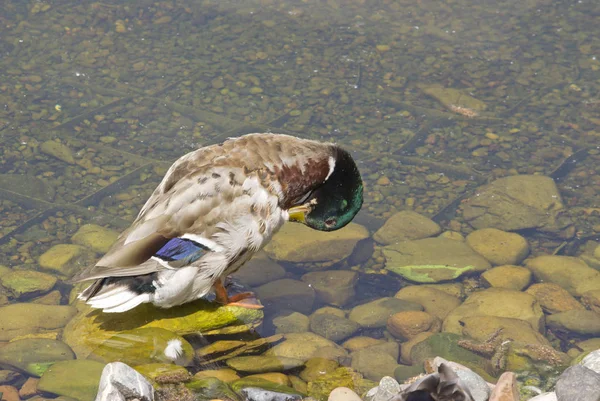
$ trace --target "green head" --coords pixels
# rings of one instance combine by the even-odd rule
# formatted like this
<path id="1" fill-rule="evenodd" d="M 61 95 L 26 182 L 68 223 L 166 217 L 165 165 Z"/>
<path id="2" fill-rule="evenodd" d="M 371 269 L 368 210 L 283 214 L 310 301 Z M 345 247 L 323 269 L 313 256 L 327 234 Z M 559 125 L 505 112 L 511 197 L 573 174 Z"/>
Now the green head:
<path id="1" fill-rule="evenodd" d="M 329 176 L 324 183 L 313 191 L 307 201 L 311 208 L 305 215 L 305 224 L 314 229 L 324 231 L 333 231 L 341 228 L 348 224 L 360 210 L 363 200 L 363 189 L 362 180 L 358 169 L 350 154 L 346 151 L 336 146 L 333 153 L 334 166 Z"/>

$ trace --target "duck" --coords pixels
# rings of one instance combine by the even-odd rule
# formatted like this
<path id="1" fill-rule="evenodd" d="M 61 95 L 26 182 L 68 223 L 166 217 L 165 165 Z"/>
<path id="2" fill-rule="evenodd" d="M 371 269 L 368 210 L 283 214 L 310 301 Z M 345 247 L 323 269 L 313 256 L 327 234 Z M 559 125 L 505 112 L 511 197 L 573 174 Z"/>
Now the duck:
<path id="1" fill-rule="evenodd" d="M 247 292 L 229 297 L 223 282 L 225 278 L 235 272 L 268 243 L 276 232 L 287 222 L 299 223 L 320 231 L 334 231 L 346 226 L 355 216 L 363 204 L 363 182 L 358 168 L 350 153 L 334 143 L 304 139 L 284 134 L 268 133 L 255 133 L 228 139 L 221 143 L 200 148 L 181 157 L 170 167 L 129 228 L 122 232 L 107 253 L 94 264 L 72 279 L 73 283 L 94 281 L 77 296 L 92 307 L 107 313 L 122 313 L 148 302 L 159 308 L 169 308 L 212 295 L 219 304 L 261 308 L 260 303 L 244 302 L 254 294 Z"/>

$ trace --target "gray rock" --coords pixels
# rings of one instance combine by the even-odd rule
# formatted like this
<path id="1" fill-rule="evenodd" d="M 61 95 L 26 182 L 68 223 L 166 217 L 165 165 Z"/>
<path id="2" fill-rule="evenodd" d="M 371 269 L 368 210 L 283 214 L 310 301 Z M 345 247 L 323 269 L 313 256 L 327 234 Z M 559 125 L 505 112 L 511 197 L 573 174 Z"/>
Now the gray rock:
<path id="1" fill-rule="evenodd" d="M 336 342 L 341 341 L 349 337 L 353 334 L 360 328 L 359 324 L 346 318 L 337 316 L 330 314 L 317 314 L 310 317 L 310 325 L 311 331 L 328 339 Z"/>
<path id="2" fill-rule="evenodd" d="M 250 373 L 281 372 L 299 367 L 303 365 L 304 361 L 300 359 L 283 357 L 258 355 L 259 356 L 244 356 L 231 358 L 226 361 L 227 366 L 235 370 Z"/>
<path id="3" fill-rule="evenodd" d="M 586 310 L 573 309 L 568 311 L 554 314 L 547 317 L 547 324 L 549 328 L 573 332 L 584 335 L 592 336 L 596 336 L 600 335 L 600 315 L 592 311 Z"/>
<path id="4" fill-rule="evenodd" d="M 362 374 L 366 378 L 371 380 L 378 381 L 394 372 L 399 365 L 397 361 L 399 353 L 399 347 L 397 343 L 390 342 L 365 348 L 356 351 L 351 354 L 352 359 L 351 363 L 351 367 Z"/>
<path id="5" fill-rule="evenodd" d="M 388 401 L 400 393 L 401 388 L 398 382 L 393 378 L 389 376 L 384 376 L 380 381 L 378 386 L 373 388 L 366 393 L 366 399 L 369 401 Z"/>
<path id="6" fill-rule="evenodd" d="M 308 332 L 310 323 L 309 317 L 301 313 L 297 312 L 293 312 L 288 315 L 282 316 L 278 316 L 273 319 L 273 324 L 276 329 L 276 333 L 291 333 Z"/>
<path id="7" fill-rule="evenodd" d="M 104 367 L 100 381 L 99 388 L 95 401 L 125 401 L 129 399 L 136 398 L 140 401 L 154 401 L 154 392 L 153 387 L 146 378 L 132 368 L 125 364 L 120 362 L 114 362 L 108 364 Z"/>
<path id="8" fill-rule="evenodd" d="M 436 357 L 433 361 L 433 366 L 438 370 L 442 364 L 445 364 L 455 372 L 464 385 L 469 391 L 475 401 L 486 401 L 489 399 L 491 391 L 486 381 L 480 376 L 467 367 L 454 362 L 452 362 L 440 357 Z"/>
<path id="9" fill-rule="evenodd" d="M 414 310 L 423 310 L 422 306 L 416 303 L 399 299 L 386 297 L 387 298 L 382 298 L 354 307 L 349 314 L 349 319 L 359 324 L 363 327 L 368 327 L 372 328 L 381 327 L 385 327 L 388 319 L 392 315 L 401 311 Z"/>
<path id="10" fill-rule="evenodd" d="M 562 373 L 557 382 L 555 388 L 556 396 L 559 401 L 600 401 L 600 375 L 592 370 L 580 365 L 575 365 L 568 368 Z"/>
<path id="11" fill-rule="evenodd" d="M 592 370 L 597 373 L 600 374 L 600 349 L 591 352 L 582 360 L 581 365 L 587 368 Z"/>
<path id="12" fill-rule="evenodd" d="M 35 338 L 28 338 L 11 342 L 0 348 L 0 364 L 6 366 L 11 366 L 39 377 L 51 364 L 55 362 L 75 359 L 75 355 L 69 346 L 60 341 L 51 339 Z"/>
<path id="13" fill-rule="evenodd" d="M 311 312 L 315 297 L 315 292 L 308 284 L 301 281 L 290 279 L 281 279 L 263 285 L 255 289 L 257 296 L 265 306 L 277 306 L 278 309 L 288 309 L 297 311 L 305 314 Z"/>
<path id="14" fill-rule="evenodd" d="M 286 273 L 284 268 L 263 254 L 256 256 L 244 265 L 235 273 L 232 276 L 238 279 L 242 282 L 252 287 L 256 287 L 270 282 L 284 278 Z"/>
<path id="15" fill-rule="evenodd" d="M 557 397 L 555 392 L 546 392 L 529 399 L 529 401 L 557 401 Z"/>
<path id="16" fill-rule="evenodd" d="M 354 287 L 358 277 L 357 272 L 348 270 L 328 270 L 308 273 L 302 276 L 302 280 L 310 285 L 315 291 L 318 298 L 322 301 L 326 303 L 338 306 L 342 306 L 350 300 L 355 295 L 355 291 Z"/>
<path id="17" fill-rule="evenodd" d="M 240 391 L 245 398 L 243 399 L 250 401 L 302 401 L 302 396 L 295 394 L 289 394 L 276 392 L 259 388 L 247 387 Z"/>

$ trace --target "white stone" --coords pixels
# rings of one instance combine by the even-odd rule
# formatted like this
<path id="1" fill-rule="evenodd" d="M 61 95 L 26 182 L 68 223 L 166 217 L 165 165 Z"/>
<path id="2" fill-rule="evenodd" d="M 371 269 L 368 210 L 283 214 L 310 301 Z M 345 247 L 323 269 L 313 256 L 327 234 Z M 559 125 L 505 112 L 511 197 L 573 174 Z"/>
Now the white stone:
<path id="1" fill-rule="evenodd" d="M 361 399 L 355 392 L 350 389 L 346 387 L 338 387 L 331 392 L 328 398 L 328 401 L 361 401 Z"/>
<path id="2" fill-rule="evenodd" d="M 104 367 L 100 381 L 99 388 L 95 401 L 125 401 L 128 399 L 136 398 L 141 401 L 154 401 L 154 392 L 153 387 L 146 378 L 132 368 L 125 364 L 120 362 L 114 362 L 108 364 Z"/>

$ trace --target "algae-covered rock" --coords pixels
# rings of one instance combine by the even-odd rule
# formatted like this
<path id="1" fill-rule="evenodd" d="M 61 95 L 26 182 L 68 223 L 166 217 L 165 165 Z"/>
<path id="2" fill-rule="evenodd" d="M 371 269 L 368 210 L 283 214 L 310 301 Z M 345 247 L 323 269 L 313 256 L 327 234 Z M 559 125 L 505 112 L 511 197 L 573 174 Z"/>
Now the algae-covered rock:
<path id="1" fill-rule="evenodd" d="M 575 333 L 588 336 L 600 336 L 600 314 L 587 310 L 573 309 L 568 311 L 553 314 L 547 317 L 547 321 L 548 327 L 558 331 Z"/>
<path id="2" fill-rule="evenodd" d="M 308 395 L 313 398 L 319 401 L 327 401 L 328 397 L 332 390 L 339 387 L 346 387 L 361 395 L 369 389 L 377 385 L 377 383 L 363 378 L 361 374 L 348 367 L 340 367 L 329 373 L 323 375 L 308 383 Z"/>
<path id="3" fill-rule="evenodd" d="M 275 383 L 264 379 L 258 378 L 246 377 L 233 382 L 229 383 L 230 386 L 236 393 L 241 394 L 242 390 L 246 388 L 258 388 L 278 393 L 297 395 L 303 395 L 291 387 Z"/>
<path id="4" fill-rule="evenodd" d="M 298 263 L 325 262 L 339 261 L 349 256 L 357 242 L 369 236 L 368 230 L 364 227 L 354 223 L 351 223 L 342 229 L 331 232 L 326 232 L 316 231 L 300 224 L 287 224 L 276 234 L 265 250 L 270 257 L 275 260 Z"/>
<path id="5" fill-rule="evenodd" d="M 79 358 L 85 358 L 93 350 L 114 335 L 123 331 L 139 328 L 162 328 L 180 335 L 184 335 L 199 332 L 206 335 L 224 332 L 230 333 L 243 332 L 257 326 L 262 320 L 264 314 L 261 310 L 232 306 L 223 306 L 203 300 L 199 300 L 168 309 L 157 308 L 149 304 L 143 304 L 130 311 L 114 314 L 107 314 L 87 307 L 82 307 L 82 311 L 70 321 L 64 331 L 63 338 L 65 342 L 71 346 Z"/>
<path id="6" fill-rule="evenodd" d="M 237 401 L 241 398 L 226 384 L 220 380 L 214 377 L 207 377 L 203 378 L 196 378 L 184 385 L 196 395 L 198 400 L 210 400 L 223 399 Z"/>
<path id="7" fill-rule="evenodd" d="M 412 211 L 407 210 L 398 212 L 391 216 L 380 229 L 376 231 L 373 237 L 376 241 L 382 244 L 387 245 L 403 241 L 421 239 L 438 235 L 441 231 L 440 226 L 429 218 Z"/>
<path id="8" fill-rule="evenodd" d="M 69 164 L 75 164 L 75 160 L 73 156 L 72 150 L 67 146 L 57 141 L 53 140 L 49 140 L 41 144 L 40 148 L 41 152 L 65 162 Z"/>
<path id="9" fill-rule="evenodd" d="M 40 256 L 38 261 L 41 268 L 55 272 L 64 277 L 70 278 L 71 277 L 92 263 L 96 256 L 94 252 L 83 246 L 74 244 L 59 244 L 52 247 Z"/>
<path id="10" fill-rule="evenodd" d="M 398 366 L 399 346 L 396 342 L 388 342 L 361 349 L 352 353 L 351 356 L 352 360 L 351 367 L 369 380 L 379 381 L 383 377 L 392 375 L 395 370 Z"/>
<path id="11" fill-rule="evenodd" d="M 529 229 L 534 229 L 563 238 L 570 238 L 575 234 L 571 219 L 565 214 L 565 208 L 559 191 L 552 178 L 538 175 L 517 175 L 500 178 L 481 187 L 475 192 L 476 196 L 471 197 L 465 202 L 461 204 L 464 219 L 472 226 L 477 229 L 490 227 L 505 231 L 511 231 Z"/>
<path id="12" fill-rule="evenodd" d="M 316 334 L 315 333 L 291 333 L 285 334 L 285 341 L 268 350 L 265 355 L 298 359 L 304 362 L 313 357 L 323 356 L 342 357 L 346 356 L 347 352 L 341 347 L 332 341 L 326 339 Z"/>
<path id="13" fill-rule="evenodd" d="M 148 363 L 134 366 L 134 369 L 152 382 L 160 381 L 160 378 L 170 378 L 169 382 L 183 382 L 188 381 L 191 377 L 190 373 L 184 367 L 167 363 Z"/>
<path id="14" fill-rule="evenodd" d="M 361 327 L 358 323 L 344 317 L 341 317 L 330 314 L 313 314 L 310 319 L 310 325 L 311 331 L 333 341 L 341 341 L 349 337 Z"/>
<path id="15" fill-rule="evenodd" d="M 563 312 L 574 309 L 585 309 L 583 305 L 576 300 L 569 292 L 557 284 L 547 282 L 545 283 L 536 283 L 527 288 L 526 292 L 534 296 L 541 306 L 544 311 L 549 314 Z M 586 292 L 582 298 L 584 302 L 585 297 Z"/>
<path id="16" fill-rule="evenodd" d="M 480 342 L 484 342 L 494 334 L 499 328 L 503 330 L 499 333 L 499 337 L 505 340 L 511 340 L 527 344 L 533 344 L 546 346 L 550 346 L 550 342 L 538 331 L 534 330 L 528 322 L 523 320 L 518 319 L 494 316 L 469 316 L 461 318 L 460 322 L 463 328 L 462 334 Z"/>
<path id="17" fill-rule="evenodd" d="M 572 296 L 580 296 L 587 291 L 600 289 L 600 272 L 590 267 L 582 260 L 575 257 L 552 255 L 544 255 L 526 260 L 526 267 L 532 271 L 537 281 L 542 282 L 548 282 L 556 284 L 568 291 Z"/>
<path id="18" fill-rule="evenodd" d="M 60 341 L 49 339 L 34 339 L 32 338 L 13 341 L 0 348 L 0 365 L 10 366 L 35 376 L 39 376 L 52 364 L 56 362 L 75 359 L 75 355 L 69 346 Z"/>
<path id="19" fill-rule="evenodd" d="M 474 293 L 465 300 L 463 304 L 448 314 L 443 324 L 443 331 L 452 333 L 461 334 L 463 329 L 461 322 L 462 319 L 469 316 L 495 316 L 519 319 L 528 322 L 534 330 L 541 332 L 544 330 L 544 315 L 540 306 L 532 295 L 522 292 L 498 288 L 491 288 Z"/>
<path id="20" fill-rule="evenodd" d="M 438 101 L 447 108 L 451 108 L 453 106 L 457 106 L 479 111 L 486 110 L 487 106 L 484 102 L 473 97 L 466 91 L 458 89 L 444 87 L 438 84 L 418 84 L 418 87 L 425 93 Z"/>
<path id="21" fill-rule="evenodd" d="M 91 353 L 87 358 L 106 363 L 118 361 L 125 363 L 131 366 L 157 362 L 168 363 L 176 363 L 177 365 L 186 366 L 191 362 L 195 351 L 186 339 L 166 329 L 149 327 L 124 331 L 117 334 L 108 339 Z"/>
<path id="22" fill-rule="evenodd" d="M 281 372 L 297 368 L 303 365 L 304 361 L 301 359 L 284 357 L 260 355 L 258 356 L 244 356 L 232 358 L 227 360 L 227 366 L 239 372 L 253 373 L 276 372 Z"/>
<path id="23" fill-rule="evenodd" d="M 446 292 L 433 288 L 421 285 L 414 285 L 405 287 L 398 291 L 394 297 L 399 299 L 416 303 L 422 305 L 425 311 L 441 319 L 443 319 L 453 310 L 461 304 L 461 300 L 457 297 Z"/>
<path id="24" fill-rule="evenodd" d="M 88 360 L 71 360 L 67 361 L 58 362 L 49 367 L 47 371 L 43 374 L 38 384 L 38 389 L 42 391 L 73 398 L 80 401 L 88 401 L 93 400 L 97 392 L 101 375 L 105 365 L 99 362 Z"/>
<path id="25" fill-rule="evenodd" d="M 363 327 L 375 328 L 378 327 L 385 327 L 390 316 L 401 311 L 412 310 L 423 310 L 422 306 L 413 302 L 403 300 L 395 298 L 388 298 L 382 298 L 363 304 L 357 306 L 352 309 L 348 317 L 351 320 L 357 323 Z"/>
<path id="26" fill-rule="evenodd" d="M 293 312 L 287 315 L 284 315 L 273 318 L 272 322 L 276 329 L 276 333 L 285 333 L 304 332 L 309 331 L 309 326 L 310 322 L 309 317 L 305 315 L 298 312 Z"/>
<path id="27" fill-rule="evenodd" d="M 441 237 L 410 241 L 406 241 L 384 247 L 383 252 L 386 259 L 385 265 L 387 269 L 411 281 L 425 283 L 433 283 L 455 279 L 466 273 L 472 273 L 485 271 L 491 267 L 490 263 L 465 243 Z"/>
<path id="28" fill-rule="evenodd" d="M 58 329 L 64 327 L 76 313 L 76 308 L 69 306 L 48 305 L 34 304 L 18 303 L 0 307 L 0 341 L 8 341 L 15 337 L 35 333 L 41 333 Z"/>
<path id="29" fill-rule="evenodd" d="M 109 250 L 111 246 L 116 240 L 119 234 L 118 232 L 104 227 L 93 224 L 85 224 L 79 228 L 77 232 L 71 237 L 72 242 L 92 249 L 98 252 L 105 253 Z"/>
<path id="30" fill-rule="evenodd" d="M 14 270 L 0 277 L 0 282 L 3 286 L 11 291 L 16 298 L 18 298 L 46 293 L 52 289 L 56 283 L 57 278 L 48 274 L 36 271 L 24 270 Z"/>

